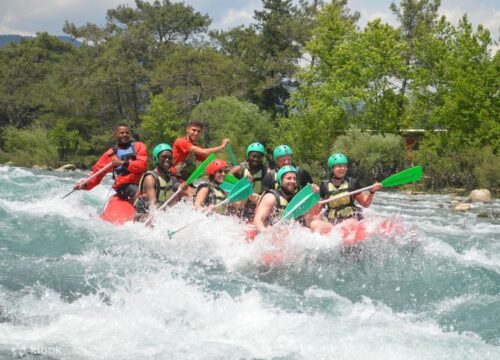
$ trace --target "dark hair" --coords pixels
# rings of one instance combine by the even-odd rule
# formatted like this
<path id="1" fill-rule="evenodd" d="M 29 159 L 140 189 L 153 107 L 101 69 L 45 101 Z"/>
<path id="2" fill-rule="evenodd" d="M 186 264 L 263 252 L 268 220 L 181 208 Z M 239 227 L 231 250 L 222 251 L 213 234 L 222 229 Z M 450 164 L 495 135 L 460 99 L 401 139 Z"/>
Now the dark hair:
<path id="1" fill-rule="evenodd" d="M 186 126 L 186 128 L 193 127 L 198 127 L 202 129 L 204 128 L 204 127 L 203 123 L 199 120 L 193 120 L 189 122 Z"/>
<path id="2" fill-rule="evenodd" d="M 115 127 L 115 131 L 120 127 L 126 127 L 130 129 L 129 125 L 125 123 L 118 123 Z"/>

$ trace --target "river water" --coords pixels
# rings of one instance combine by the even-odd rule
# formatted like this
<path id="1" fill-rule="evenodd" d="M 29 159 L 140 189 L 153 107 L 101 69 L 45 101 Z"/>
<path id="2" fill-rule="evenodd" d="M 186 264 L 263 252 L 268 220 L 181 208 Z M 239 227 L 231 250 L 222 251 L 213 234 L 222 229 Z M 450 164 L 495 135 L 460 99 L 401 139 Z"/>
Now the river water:
<path id="1" fill-rule="evenodd" d="M 324 237 L 290 224 L 280 250 L 284 257 L 282 264 L 269 269 L 262 265 L 264 255 L 275 249 L 269 234 L 259 235 L 252 244 L 245 241 L 244 226 L 231 218 L 217 215 L 208 217 L 193 211 L 188 204 L 181 204 L 159 215 L 154 230 L 132 223 L 119 227 L 101 221 L 97 216 L 108 196 L 111 180 L 89 192 L 77 192 L 65 199 L 60 199 L 84 173 L 63 174 L 0 166 L 0 359 L 363 359 L 500 359 L 500 200 L 489 204 L 472 204 L 472 212 L 453 213 L 449 196 L 378 193 L 371 208 L 365 210 L 367 224 L 375 228 L 382 219 L 388 219 L 405 230 L 399 235 L 372 235 L 356 248 L 343 248 L 338 232 Z M 168 240 L 166 232 L 189 222 L 194 224 Z M 477 218 L 478 212 L 487 212 L 491 218 Z"/>

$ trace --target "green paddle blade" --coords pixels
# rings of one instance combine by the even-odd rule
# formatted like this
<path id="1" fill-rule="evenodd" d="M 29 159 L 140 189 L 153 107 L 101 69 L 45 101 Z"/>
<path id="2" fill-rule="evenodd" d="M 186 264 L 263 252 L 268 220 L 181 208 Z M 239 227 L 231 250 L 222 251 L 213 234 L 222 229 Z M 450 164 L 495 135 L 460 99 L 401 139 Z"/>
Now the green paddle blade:
<path id="1" fill-rule="evenodd" d="M 422 177 L 423 171 L 421 166 L 416 166 L 393 175 L 383 180 L 381 183 L 383 187 L 391 187 L 405 184 L 417 181 Z"/>
<path id="2" fill-rule="evenodd" d="M 225 182 L 232 184 L 236 184 L 239 180 L 238 178 L 231 174 L 227 173 L 225 177 Z"/>
<path id="3" fill-rule="evenodd" d="M 224 191 L 228 193 L 233 189 L 234 186 L 235 185 L 228 182 L 224 181 L 220 186 L 220 188 Z"/>
<path id="4" fill-rule="evenodd" d="M 192 183 L 192 182 L 204 174 L 207 166 L 211 161 L 215 160 L 215 154 L 210 154 L 193 172 L 186 181 L 187 186 L 188 185 Z"/>
<path id="5" fill-rule="evenodd" d="M 308 184 L 307 186 L 302 189 L 299 193 L 295 195 L 285 209 L 282 215 L 281 221 L 291 218 L 296 218 L 306 213 L 316 205 L 320 198 L 319 193 L 314 193 L 312 189 L 312 185 Z"/>
<path id="6" fill-rule="evenodd" d="M 235 184 L 229 193 L 227 200 L 231 202 L 234 202 L 243 200 L 249 197 L 253 192 L 253 185 L 246 176 L 239 181 L 239 182 Z"/>
<path id="7" fill-rule="evenodd" d="M 230 158 L 231 165 L 234 166 L 238 165 L 238 163 L 231 146 L 229 143 L 226 146 L 227 151 Z"/>

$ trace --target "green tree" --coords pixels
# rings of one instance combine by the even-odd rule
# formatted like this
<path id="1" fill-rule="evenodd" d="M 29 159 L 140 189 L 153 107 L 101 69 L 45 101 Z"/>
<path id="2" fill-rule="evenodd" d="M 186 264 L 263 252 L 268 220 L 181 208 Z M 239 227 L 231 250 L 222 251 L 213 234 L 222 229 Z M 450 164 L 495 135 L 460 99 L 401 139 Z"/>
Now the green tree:
<path id="1" fill-rule="evenodd" d="M 297 90 L 293 92 L 289 104 L 291 110 L 287 116 L 279 117 L 279 137 L 274 142 L 286 143 L 292 146 L 297 154 L 297 158 L 303 160 L 321 160 L 329 150 L 334 139 L 349 126 L 349 117 L 357 112 L 360 105 L 360 97 L 352 98 L 348 95 L 349 83 L 346 78 L 352 81 L 356 79 L 357 74 L 351 74 L 350 68 L 345 65 L 350 56 L 350 45 L 356 36 L 356 23 L 359 14 L 351 14 L 345 1 L 335 1 L 322 7 L 317 16 L 318 25 L 312 32 L 313 36 L 307 47 L 310 54 L 317 60 L 301 72 L 299 77 L 302 84 Z"/>
<path id="2" fill-rule="evenodd" d="M 177 106 L 174 102 L 170 101 L 160 94 L 152 98 L 147 110 L 146 114 L 142 116 L 141 128 L 142 128 L 147 139 L 147 143 L 149 147 L 154 146 L 160 143 L 165 143 L 172 144 L 175 140 L 175 139 L 183 134 L 181 128 L 180 113 Z"/>
<path id="3" fill-rule="evenodd" d="M 245 86 L 244 79 L 240 74 L 239 66 L 231 59 L 209 48 L 195 48 L 179 45 L 172 54 L 157 66 L 152 76 L 152 89 L 155 94 L 162 94 L 180 106 L 183 116 L 187 118 L 194 107 L 207 100 L 226 95 L 240 95 Z"/>
<path id="4" fill-rule="evenodd" d="M 125 5 L 120 5 L 115 9 L 111 9 L 107 11 L 108 28 L 118 33 L 132 28 L 143 27 L 148 33 L 152 35 L 158 45 L 165 43 L 186 43 L 191 40 L 194 40 L 197 35 L 206 33 L 211 20 L 207 15 L 203 15 L 196 11 L 192 7 L 181 2 L 174 2 L 167 0 L 160 1 L 156 0 L 152 3 L 145 1 L 135 0 L 136 9 L 133 9 Z"/>
<path id="5" fill-rule="evenodd" d="M 79 144 L 81 140 L 80 136 L 77 130 L 67 130 L 65 122 L 59 120 L 54 128 L 50 131 L 49 135 L 51 140 L 57 147 L 58 152 L 60 161 L 64 161 L 67 157 L 69 150 L 77 151 Z"/>
<path id="6" fill-rule="evenodd" d="M 262 11 L 256 11 L 254 16 L 255 24 L 246 27 L 238 27 L 225 32 L 219 31 L 210 32 L 222 52 L 244 63 L 247 70 L 248 85 L 247 98 L 263 109 L 276 113 L 287 113 L 286 100 L 290 97 L 290 89 L 299 85 L 294 77 L 303 54 L 304 45 L 310 37 L 310 32 L 314 11 L 318 4 L 311 6 L 306 1 L 301 1 L 299 7 L 294 5 L 291 0 L 262 0 Z"/>
<path id="7" fill-rule="evenodd" d="M 74 49 L 72 45 L 64 43 L 56 38 L 45 33 L 39 33 L 34 39 L 23 41 L 19 44 L 11 44 L 0 50 L 0 118 L 2 126 L 10 125 L 20 128 L 28 126 L 41 114 L 51 110 L 47 108 L 46 95 L 47 91 L 46 83 L 53 76 L 55 66 L 73 53 Z"/>
<path id="8" fill-rule="evenodd" d="M 443 68 L 442 82 L 439 106 L 435 107 L 430 115 L 430 123 L 443 127 L 461 138 L 463 143 L 480 147 L 487 145 L 492 145 L 495 152 L 499 150 L 500 124 L 499 120 L 500 102 L 498 97 L 499 79 L 499 57 L 498 52 L 492 60 L 489 48 L 492 44 L 489 32 L 480 25 L 475 33 L 470 23 L 464 14 L 457 28 L 451 28 L 446 39 L 449 49 Z"/>

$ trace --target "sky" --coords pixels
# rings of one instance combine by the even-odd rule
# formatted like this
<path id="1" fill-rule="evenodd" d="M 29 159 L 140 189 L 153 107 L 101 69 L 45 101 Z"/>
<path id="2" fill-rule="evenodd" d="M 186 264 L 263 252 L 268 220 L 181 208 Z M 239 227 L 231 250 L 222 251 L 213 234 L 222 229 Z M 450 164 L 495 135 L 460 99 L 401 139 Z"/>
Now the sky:
<path id="1" fill-rule="evenodd" d="M 54 35 L 63 35 L 62 29 L 65 19 L 79 26 L 87 23 L 104 24 L 107 10 L 125 4 L 134 7 L 135 0 L 0 0 L 0 35 L 7 34 L 34 35 L 38 32 L 47 32 Z M 240 25 L 247 25 L 252 22 L 252 18 L 255 10 L 261 9 L 261 0 L 184 0 L 184 2 L 203 14 L 208 14 L 213 21 L 211 29 L 226 29 Z M 440 14 L 444 15 L 455 25 L 466 12 L 475 29 L 480 23 L 490 30 L 493 40 L 498 42 L 500 23 L 500 0 L 441 0 Z M 378 18 L 393 25 L 397 25 L 396 21 L 389 8 L 392 0 L 349 0 L 348 5 L 351 10 L 358 11 L 361 15 L 359 25 L 364 26 L 368 21 Z M 499 49 L 498 44 L 494 49 Z M 394 0 L 397 4 L 400 0 Z"/>

